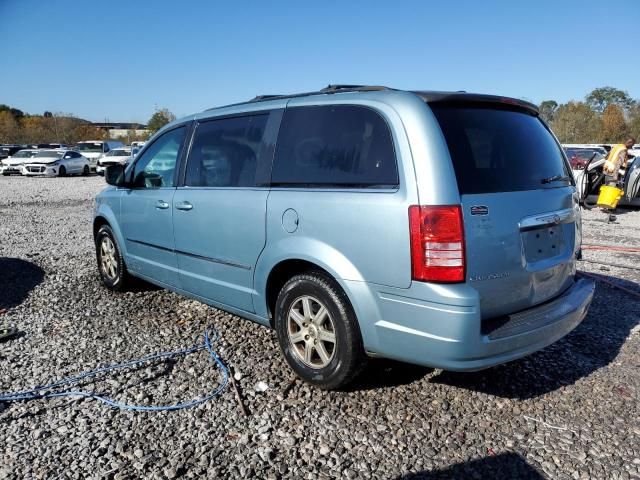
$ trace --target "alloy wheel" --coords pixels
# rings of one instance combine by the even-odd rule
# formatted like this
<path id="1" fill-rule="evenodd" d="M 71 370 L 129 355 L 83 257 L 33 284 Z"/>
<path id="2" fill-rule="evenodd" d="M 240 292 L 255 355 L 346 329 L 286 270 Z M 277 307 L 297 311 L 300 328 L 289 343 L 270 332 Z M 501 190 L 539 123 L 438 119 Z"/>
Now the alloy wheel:
<path id="1" fill-rule="evenodd" d="M 336 349 L 336 330 L 332 319 L 326 307 L 315 297 L 306 295 L 296 299 L 291 305 L 287 319 L 287 331 L 292 350 L 299 360 L 309 367 L 316 369 L 320 369 L 328 366 L 334 356 Z"/>
<path id="2" fill-rule="evenodd" d="M 108 279 L 112 281 L 116 279 L 118 274 L 118 263 L 116 257 L 116 248 L 110 237 L 104 236 L 100 244 L 100 264 L 102 272 Z"/>

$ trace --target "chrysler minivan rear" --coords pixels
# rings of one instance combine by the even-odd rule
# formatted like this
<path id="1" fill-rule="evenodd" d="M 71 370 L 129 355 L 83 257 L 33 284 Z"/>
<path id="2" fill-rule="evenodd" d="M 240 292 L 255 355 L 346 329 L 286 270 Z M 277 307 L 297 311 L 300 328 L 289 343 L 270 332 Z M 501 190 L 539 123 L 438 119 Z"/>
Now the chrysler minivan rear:
<path id="1" fill-rule="evenodd" d="M 548 345 L 572 330 L 584 317 L 593 295 L 594 282 L 576 278 L 576 257 L 580 249 L 581 233 L 580 212 L 572 176 L 559 144 L 533 108 L 517 101 L 485 96 L 430 97 L 424 93 L 423 97 L 439 125 L 450 158 L 414 160 L 432 162 L 452 162 L 460 201 L 453 205 L 415 205 L 409 207 L 413 281 L 410 293 L 379 291 L 382 322 L 377 322 L 379 342 L 383 350 L 392 349 L 400 353 L 396 358 L 414 361 L 421 356 L 426 364 L 452 370 L 476 370 L 517 358 Z"/>

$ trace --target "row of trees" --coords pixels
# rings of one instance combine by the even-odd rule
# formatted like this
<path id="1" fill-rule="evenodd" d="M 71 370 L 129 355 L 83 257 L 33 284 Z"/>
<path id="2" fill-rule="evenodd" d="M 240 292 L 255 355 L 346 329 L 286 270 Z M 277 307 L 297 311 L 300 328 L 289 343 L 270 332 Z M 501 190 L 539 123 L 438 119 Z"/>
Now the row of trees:
<path id="1" fill-rule="evenodd" d="M 634 99 L 625 91 L 609 86 L 595 89 L 587 95 L 583 101 L 570 101 L 564 104 L 559 104 L 554 100 L 544 100 L 539 106 L 541 116 L 549 123 L 561 142 L 566 143 L 613 143 L 622 142 L 630 135 L 640 140 L 640 100 Z M 68 114 L 53 114 L 47 111 L 42 115 L 28 115 L 17 109 L 4 105 L 0 105 L 0 143 L 44 143 L 55 142 L 71 144 L 88 139 L 103 139 L 107 135 L 106 131 L 94 127 L 88 122 Z M 148 128 L 151 134 L 176 118 L 167 108 L 157 109 L 148 122 Z M 128 142 L 135 140 L 146 140 L 148 135 L 139 136 L 132 131 L 125 137 Z"/>
<path id="2" fill-rule="evenodd" d="M 550 125 L 552 129 L 562 143 L 621 143 L 631 136 L 640 140 L 640 100 L 633 99 L 627 92 L 608 86 L 595 89 L 587 95 L 583 101 L 570 101 L 564 104 L 559 104 L 553 100 L 543 101 L 539 106 L 540 114 Z"/>
<path id="3" fill-rule="evenodd" d="M 16 108 L 0 104 L 0 143 L 19 144 L 60 143 L 73 144 L 83 140 L 98 140 L 107 139 L 108 131 L 92 126 L 88 121 L 78 118 L 71 114 L 46 112 L 42 115 L 29 115 Z M 129 130 L 123 139 L 128 143 L 132 141 L 146 140 L 149 136 L 167 123 L 175 119 L 175 115 L 165 108 L 157 110 L 150 119 L 148 125 L 149 133 L 141 135 Z"/>

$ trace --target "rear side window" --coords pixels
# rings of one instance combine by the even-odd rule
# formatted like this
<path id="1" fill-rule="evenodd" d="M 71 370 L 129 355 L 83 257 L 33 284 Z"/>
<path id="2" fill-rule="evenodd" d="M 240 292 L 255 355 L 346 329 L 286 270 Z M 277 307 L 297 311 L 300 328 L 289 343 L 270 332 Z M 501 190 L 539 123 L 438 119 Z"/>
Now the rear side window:
<path id="1" fill-rule="evenodd" d="M 551 134 L 536 116 L 523 112 L 513 110 L 459 105 L 434 104 L 430 105 L 440 125 L 448 146 L 457 179 L 460 194 L 472 194 L 530 190 L 545 188 L 554 188 L 568 185 L 570 180 L 551 181 L 543 182 L 554 177 L 564 177 L 569 175 L 560 148 Z"/>
<path id="2" fill-rule="evenodd" d="M 256 176 L 258 156 L 269 114 L 256 115 L 213 120 L 198 124 L 187 163 L 185 185 L 195 187 L 249 187 L 256 186 Z"/>
<path id="3" fill-rule="evenodd" d="M 293 107 L 285 110 L 278 137 L 272 175 L 272 185 L 277 186 L 288 186 L 374 188 L 392 188 L 398 185 L 398 172 L 390 130 L 383 118 L 373 110 L 364 106 L 333 106 Z"/>

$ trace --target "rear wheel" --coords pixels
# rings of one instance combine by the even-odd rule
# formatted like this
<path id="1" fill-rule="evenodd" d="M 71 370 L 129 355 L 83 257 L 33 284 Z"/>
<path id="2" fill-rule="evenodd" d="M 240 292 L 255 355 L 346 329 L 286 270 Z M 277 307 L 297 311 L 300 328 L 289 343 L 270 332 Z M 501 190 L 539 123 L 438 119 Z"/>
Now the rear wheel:
<path id="1" fill-rule="evenodd" d="M 277 300 L 275 312 L 275 326 L 281 349 L 288 363 L 297 375 L 307 382 L 324 389 L 337 389 L 345 386 L 358 374 L 366 358 L 356 317 L 345 293 L 334 280 L 322 272 L 310 272 L 292 277 L 282 289 Z"/>
<path id="2" fill-rule="evenodd" d="M 99 230 L 95 242 L 98 267 L 103 285 L 111 290 L 118 291 L 122 291 L 126 289 L 131 282 L 131 278 L 127 271 L 125 263 L 117 244 L 111 228 L 107 225 L 102 225 Z"/>
<path id="3" fill-rule="evenodd" d="M 88 176 L 90 173 L 90 169 L 88 165 L 85 165 L 82 172 L 83 176 Z"/>
<path id="4" fill-rule="evenodd" d="M 59 177 L 65 177 L 67 173 L 66 170 L 65 166 L 60 166 L 58 173 Z"/>

